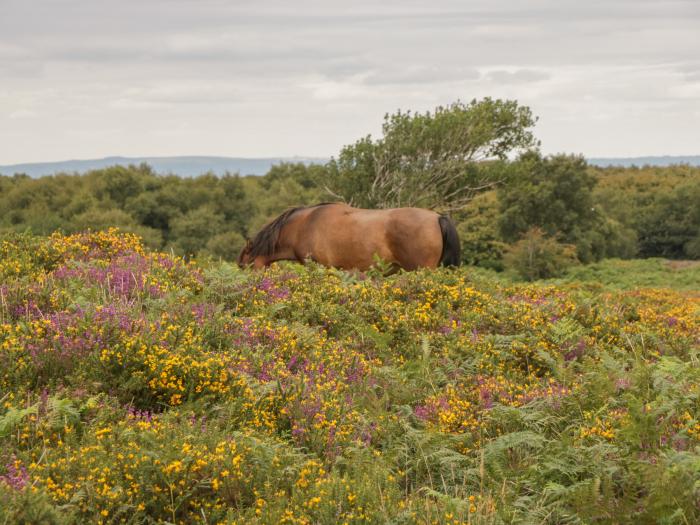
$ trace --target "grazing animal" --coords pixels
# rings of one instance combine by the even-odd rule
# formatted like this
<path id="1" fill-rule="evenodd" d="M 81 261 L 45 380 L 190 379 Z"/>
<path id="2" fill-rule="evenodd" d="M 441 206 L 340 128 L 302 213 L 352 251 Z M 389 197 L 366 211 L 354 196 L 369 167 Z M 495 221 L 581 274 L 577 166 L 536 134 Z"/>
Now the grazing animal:
<path id="1" fill-rule="evenodd" d="M 292 208 L 286 211 L 262 228 L 253 239 L 248 242 L 239 255 L 238 262 L 241 267 L 252 265 L 256 270 L 279 260 L 293 260 L 303 263 L 307 260 L 312 260 L 324 265 L 349 270 L 367 270 L 377 262 L 377 257 L 391 265 L 393 269 L 413 270 L 419 268 L 435 268 L 440 264 L 447 266 L 457 266 L 460 262 L 460 243 L 455 227 L 449 218 L 429 210 L 418 208 L 399 208 L 380 210 L 358 209 L 342 203 L 324 203 L 313 206 Z"/>

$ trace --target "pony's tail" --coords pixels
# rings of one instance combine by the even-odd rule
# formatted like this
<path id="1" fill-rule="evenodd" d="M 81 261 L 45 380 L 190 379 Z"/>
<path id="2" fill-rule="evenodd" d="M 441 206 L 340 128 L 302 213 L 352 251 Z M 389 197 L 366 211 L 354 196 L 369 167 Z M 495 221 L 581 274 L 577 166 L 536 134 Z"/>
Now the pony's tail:
<path id="1" fill-rule="evenodd" d="M 460 266 L 460 243 L 456 228 L 451 220 L 447 216 L 441 215 L 438 219 L 442 235 L 443 243 L 442 253 L 440 263 L 443 266 Z"/>

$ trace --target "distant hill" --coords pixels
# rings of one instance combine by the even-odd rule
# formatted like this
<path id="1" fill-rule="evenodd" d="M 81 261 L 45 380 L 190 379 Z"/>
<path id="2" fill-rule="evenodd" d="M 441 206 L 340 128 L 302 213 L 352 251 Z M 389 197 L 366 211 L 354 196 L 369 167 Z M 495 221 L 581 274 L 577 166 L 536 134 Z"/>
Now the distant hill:
<path id="1" fill-rule="evenodd" d="M 634 165 L 640 167 L 645 165 L 654 166 L 665 166 L 681 164 L 687 164 L 695 166 L 700 166 L 700 155 L 694 156 L 656 156 L 640 157 L 618 158 L 591 158 L 587 159 L 588 163 L 594 165 L 602 167 L 613 166 L 629 167 Z"/>
<path id="2" fill-rule="evenodd" d="M 37 177 L 59 173 L 80 173 L 115 165 L 123 165 L 147 163 L 158 173 L 165 174 L 176 174 L 182 176 L 194 176 L 209 172 L 221 175 L 227 172 L 243 175 L 265 175 L 273 165 L 285 162 L 302 162 L 306 164 L 327 162 L 327 158 L 299 157 L 249 158 L 214 157 L 206 156 L 150 157 L 122 157 L 116 156 L 98 159 L 19 164 L 0 166 L 0 174 L 7 175 L 12 175 L 16 173 L 23 173 L 33 177 Z"/>
<path id="3" fill-rule="evenodd" d="M 35 177 L 60 173 L 81 173 L 110 166 L 147 163 L 159 174 L 176 174 L 182 176 L 195 176 L 209 172 L 221 175 L 227 172 L 243 175 L 265 175 L 272 166 L 283 162 L 324 163 L 330 159 L 317 157 L 288 157 L 250 158 L 195 156 L 157 157 L 125 157 L 116 156 L 99 159 L 58 161 L 59 162 L 29 163 L 0 166 L 0 174 L 7 175 L 22 173 Z M 642 166 L 646 165 L 665 166 L 676 164 L 688 164 L 700 167 L 700 156 L 652 156 L 648 157 L 616 158 L 593 158 L 587 159 L 590 164 L 603 167 L 610 166 Z"/>

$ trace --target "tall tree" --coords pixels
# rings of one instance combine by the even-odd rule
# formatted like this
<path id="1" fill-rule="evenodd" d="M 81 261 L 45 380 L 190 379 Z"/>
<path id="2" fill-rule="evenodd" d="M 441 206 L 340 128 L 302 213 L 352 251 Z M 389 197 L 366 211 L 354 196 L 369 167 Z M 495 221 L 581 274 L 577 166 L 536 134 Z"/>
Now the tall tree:
<path id="1" fill-rule="evenodd" d="M 638 220 L 640 254 L 644 256 L 661 256 L 671 258 L 700 258 L 700 181 L 696 180 L 682 183 L 669 192 L 663 193 L 649 206 L 646 214 Z"/>
<path id="2" fill-rule="evenodd" d="M 503 160 L 512 152 L 525 150 L 539 145 L 530 130 L 536 121 L 528 107 L 519 106 L 517 101 L 485 99 L 466 104 L 459 101 L 423 114 L 399 111 L 392 115 L 385 115 L 382 139 L 374 140 L 369 135 L 342 149 L 337 159 L 332 159 L 328 165 L 326 188 L 330 193 L 347 202 L 362 206 L 383 208 L 401 206 L 417 206 L 445 210 L 462 209 L 472 197 L 481 191 L 491 188 L 503 179 L 504 172 L 502 163 L 483 163 L 488 160 Z"/>
<path id="3" fill-rule="evenodd" d="M 498 194 L 501 211 L 499 226 L 503 240 L 514 243 L 532 228 L 539 228 L 543 234 L 564 243 L 576 246 L 577 254 L 582 263 L 610 256 L 632 257 L 636 249 L 634 233 L 608 217 L 595 206 L 592 194 L 596 179 L 588 170 L 584 157 L 569 155 L 559 155 L 544 157 L 539 152 L 528 152 L 512 164 L 508 183 L 499 188 Z"/>
<path id="4" fill-rule="evenodd" d="M 500 227 L 503 238 L 508 242 L 515 242 L 527 231 L 533 227 L 538 227 L 548 236 L 559 235 L 564 242 L 575 243 L 579 236 L 581 230 L 588 229 L 594 221 L 595 213 L 592 198 L 592 189 L 595 184 L 595 178 L 587 172 L 587 165 L 583 157 L 568 155 L 558 155 L 544 158 L 539 152 L 528 152 L 520 157 L 511 167 L 510 180 L 498 190 L 501 209 Z"/>

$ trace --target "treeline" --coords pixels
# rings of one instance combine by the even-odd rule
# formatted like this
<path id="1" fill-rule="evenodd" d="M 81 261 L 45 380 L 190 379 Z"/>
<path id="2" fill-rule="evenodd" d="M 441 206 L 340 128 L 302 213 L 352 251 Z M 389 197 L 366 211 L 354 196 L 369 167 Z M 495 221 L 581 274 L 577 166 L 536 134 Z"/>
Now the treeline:
<path id="1" fill-rule="evenodd" d="M 292 164 L 276 166 L 264 177 L 229 175 L 218 177 L 210 173 L 192 178 L 156 174 L 146 163 L 138 166 L 117 166 L 91 171 L 83 175 L 63 174 L 34 178 L 24 175 L 0 176 L 0 231 L 29 232 L 46 235 L 57 230 L 67 233 L 116 227 L 142 236 L 146 244 L 153 249 L 171 250 L 184 256 L 204 255 L 231 260 L 236 258 L 245 241 L 245 237 L 252 234 L 269 219 L 289 207 L 317 202 L 322 192 L 309 180 L 324 167 Z"/>
<path id="2" fill-rule="evenodd" d="M 635 257 L 700 258 L 700 168 L 686 166 L 630 168 L 598 168 L 587 165 L 581 157 L 559 156 L 546 158 L 531 152 L 508 164 L 508 180 L 496 188 L 478 194 L 462 209 L 451 213 L 461 234 L 464 262 L 500 270 L 517 264 L 518 250 L 540 251 L 541 264 L 561 264 L 557 257 L 586 263 L 608 257 Z M 289 207 L 332 199 L 324 188 L 330 173 L 325 165 L 281 164 L 262 177 L 216 176 L 207 174 L 194 178 L 156 175 L 148 165 L 111 167 L 80 175 L 60 174 L 34 179 L 23 175 L 0 176 L 0 230 L 48 234 L 58 229 L 66 233 L 115 226 L 141 235 L 150 247 L 186 255 L 207 255 L 234 260 L 247 237 L 253 235 L 265 222 Z M 545 274 L 557 270 L 533 268 Z"/>
<path id="3" fill-rule="evenodd" d="M 511 268 L 527 279 L 555 276 L 572 264 L 587 263 L 607 258 L 662 257 L 681 259 L 700 259 L 700 168 L 685 166 L 601 169 L 589 166 L 582 157 L 570 155 L 543 156 L 532 130 L 536 120 L 529 109 L 514 101 L 485 99 L 468 103 L 457 102 L 422 114 L 402 111 L 385 116 L 381 138 L 367 136 L 342 148 L 338 156 L 325 165 L 281 164 L 262 177 L 206 174 L 195 178 L 157 175 L 148 165 L 106 168 L 81 175 L 60 174 L 36 179 L 21 175 L 0 177 L 0 230 L 47 234 L 59 229 L 67 233 L 115 226 L 141 235 L 150 247 L 180 254 L 235 259 L 246 240 L 266 222 L 289 207 L 328 201 L 343 201 L 357 206 L 374 208 L 421 206 L 450 214 L 457 224 L 462 241 L 464 263 L 500 270 Z"/>
<path id="4" fill-rule="evenodd" d="M 582 158 L 563 155 L 544 158 L 536 154 L 526 154 L 510 165 L 511 174 L 506 182 L 497 189 L 480 194 L 458 215 L 460 236 L 463 240 L 463 259 L 468 263 L 500 270 L 511 266 L 526 278 L 554 277 L 569 264 L 588 263 L 611 257 L 628 258 L 662 257 L 674 259 L 700 259 L 700 168 L 683 165 L 660 167 L 601 168 L 587 165 Z"/>

